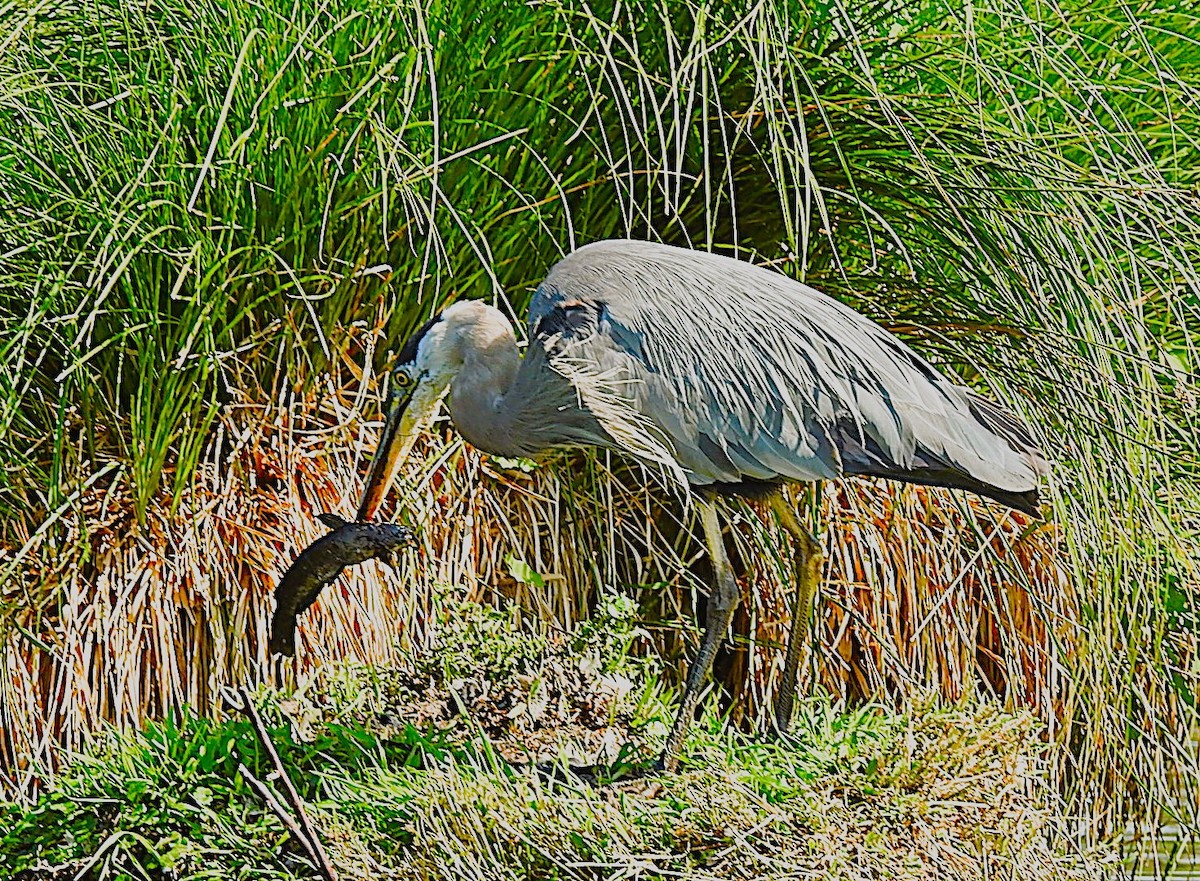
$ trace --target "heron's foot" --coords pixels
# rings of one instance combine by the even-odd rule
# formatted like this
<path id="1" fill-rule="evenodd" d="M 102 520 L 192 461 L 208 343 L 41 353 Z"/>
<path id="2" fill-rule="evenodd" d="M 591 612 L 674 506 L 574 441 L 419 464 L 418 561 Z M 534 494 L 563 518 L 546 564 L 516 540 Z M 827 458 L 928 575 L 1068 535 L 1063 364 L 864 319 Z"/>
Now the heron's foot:
<path id="1" fill-rule="evenodd" d="M 594 787 L 598 782 L 600 766 L 596 765 L 574 765 L 560 760 L 556 761 L 539 762 L 532 765 L 532 769 L 540 779 L 548 783 L 561 783 L 576 784 L 583 783 Z"/>
<path id="2" fill-rule="evenodd" d="M 677 754 L 669 754 L 665 751 L 652 766 L 652 772 L 657 775 L 666 774 L 673 774 L 677 772 L 679 763 L 679 758 Z"/>
<path id="3" fill-rule="evenodd" d="M 789 714 L 785 717 L 781 717 L 777 715 L 775 719 L 775 731 L 781 738 L 786 739 L 789 737 L 791 725 L 791 715 Z"/>
<path id="4" fill-rule="evenodd" d="M 647 759 L 639 762 L 620 762 L 616 764 L 598 763 L 586 765 L 571 764 L 560 760 L 524 764 L 520 763 L 514 764 L 513 768 L 527 768 L 547 784 L 566 784 L 575 788 L 581 785 L 594 789 L 611 786 L 622 786 L 640 781 L 651 781 L 662 773 L 661 760 L 651 761 Z"/>
<path id="5" fill-rule="evenodd" d="M 654 761 L 646 760 L 633 763 L 620 763 L 616 765 L 597 765 L 592 767 L 590 781 L 596 786 L 623 786 L 627 784 L 634 784 L 640 781 L 651 781 L 661 773 L 659 760 Z"/>
<path id="6" fill-rule="evenodd" d="M 779 726 L 777 723 L 773 728 L 771 739 L 778 743 L 785 745 L 791 745 L 796 743 L 800 740 L 796 733 L 791 730 L 791 726 Z"/>

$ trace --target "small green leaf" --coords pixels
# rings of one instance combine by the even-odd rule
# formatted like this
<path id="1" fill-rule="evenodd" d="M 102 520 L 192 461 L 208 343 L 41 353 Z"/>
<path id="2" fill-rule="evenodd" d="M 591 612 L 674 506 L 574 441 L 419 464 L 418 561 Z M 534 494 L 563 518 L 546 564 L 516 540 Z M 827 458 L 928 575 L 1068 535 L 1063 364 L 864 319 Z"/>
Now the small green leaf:
<path id="1" fill-rule="evenodd" d="M 492 461 L 500 468 L 506 470 L 517 470 L 527 474 L 532 473 L 538 466 L 534 460 L 522 457 L 516 458 L 493 456 Z"/>
<path id="2" fill-rule="evenodd" d="M 524 561 L 510 554 L 505 559 L 510 574 L 517 582 L 542 589 L 545 585 L 544 578 Z"/>

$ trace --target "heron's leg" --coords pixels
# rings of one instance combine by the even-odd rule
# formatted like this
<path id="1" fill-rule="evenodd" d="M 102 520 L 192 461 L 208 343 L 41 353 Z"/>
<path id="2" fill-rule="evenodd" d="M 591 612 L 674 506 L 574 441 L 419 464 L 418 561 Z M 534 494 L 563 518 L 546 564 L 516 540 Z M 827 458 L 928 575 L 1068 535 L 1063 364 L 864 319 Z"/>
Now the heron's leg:
<path id="1" fill-rule="evenodd" d="M 727 633 L 739 599 L 739 587 L 724 546 L 715 502 L 702 500 L 698 503 L 714 574 L 714 582 L 707 607 L 707 621 L 699 652 L 691 666 L 675 722 L 659 762 L 661 770 L 674 771 L 678 763 L 678 754 L 687 731 L 691 723 L 703 684 L 712 667 L 717 649 Z"/>
<path id="2" fill-rule="evenodd" d="M 810 634 L 813 599 L 818 588 L 823 562 L 822 547 L 810 533 L 802 526 L 782 492 L 773 492 L 770 497 L 770 504 L 780 523 L 790 535 L 794 544 L 795 597 L 793 606 L 782 681 L 775 702 L 776 725 L 780 732 L 786 734 L 790 726 L 794 703 L 796 683 L 802 646 Z"/>

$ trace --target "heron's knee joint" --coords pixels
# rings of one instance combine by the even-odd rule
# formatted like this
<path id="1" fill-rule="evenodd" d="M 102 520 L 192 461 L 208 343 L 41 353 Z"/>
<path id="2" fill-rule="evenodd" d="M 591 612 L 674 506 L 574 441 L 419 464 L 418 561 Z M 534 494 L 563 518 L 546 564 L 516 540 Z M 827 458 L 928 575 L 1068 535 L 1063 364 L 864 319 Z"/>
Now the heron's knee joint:
<path id="1" fill-rule="evenodd" d="M 740 590 L 737 582 L 731 573 L 726 577 L 720 577 L 709 599 L 709 605 L 713 610 L 725 612 L 735 608 L 740 599 Z"/>
<path id="2" fill-rule="evenodd" d="M 806 556 L 819 562 L 823 560 L 823 546 L 806 530 L 801 530 L 797 536 Z"/>
<path id="3" fill-rule="evenodd" d="M 712 597 L 709 604 L 711 609 L 715 612 L 728 612 L 737 607 L 739 597 L 736 593 L 731 596 L 719 593 Z"/>

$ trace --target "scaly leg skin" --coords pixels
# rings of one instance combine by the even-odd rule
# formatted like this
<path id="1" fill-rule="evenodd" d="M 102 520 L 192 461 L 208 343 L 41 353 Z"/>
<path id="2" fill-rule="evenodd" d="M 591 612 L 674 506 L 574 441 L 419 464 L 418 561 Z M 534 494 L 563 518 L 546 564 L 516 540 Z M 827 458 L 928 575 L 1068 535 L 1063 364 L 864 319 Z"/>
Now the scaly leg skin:
<path id="1" fill-rule="evenodd" d="M 740 597 L 738 584 L 725 550 L 715 503 L 702 499 L 698 504 L 714 572 L 715 580 L 707 608 L 707 621 L 700 649 L 690 669 L 684 692 L 674 725 L 658 764 L 660 771 L 674 772 L 678 765 L 680 748 L 692 721 L 703 683 L 709 675 L 718 648 L 727 633 Z"/>
<path id="2" fill-rule="evenodd" d="M 822 547 L 800 523 L 783 492 L 773 492 L 770 497 L 770 504 L 780 523 L 790 535 L 794 544 L 794 568 L 796 587 L 782 681 L 775 702 L 776 725 L 780 733 L 786 735 L 790 727 L 793 712 L 797 677 L 802 646 L 810 636 L 813 599 L 818 589 L 823 563 Z"/>

